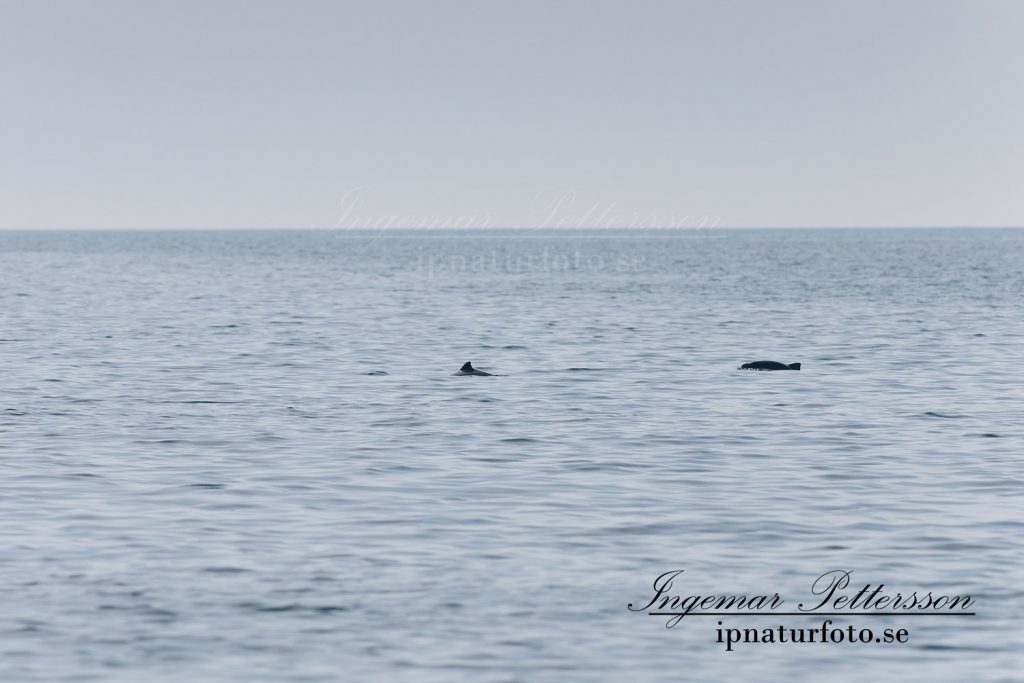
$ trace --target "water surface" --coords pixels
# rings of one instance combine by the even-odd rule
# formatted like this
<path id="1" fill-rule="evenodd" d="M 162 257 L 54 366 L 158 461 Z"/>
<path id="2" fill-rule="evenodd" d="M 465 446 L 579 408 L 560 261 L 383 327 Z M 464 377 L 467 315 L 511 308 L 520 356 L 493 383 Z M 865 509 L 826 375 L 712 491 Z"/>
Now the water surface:
<path id="1" fill-rule="evenodd" d="M 1008 681 L 1024 670 L 1021 602 L 1024 315 L 1024 232 L 978 230 L 708 231 L 619 232 L 0 232 L 0 586 L 0 679 L 7 681 L 572 681 L 577 680 Z M 912 641 L 902 646 L 747 645 L 725 654 L 709 618 L 666 630 L 662 620 L 628 612 L 625 604 L 644 599 L 656 574 L 685 567 L 685 592 L 807 594 L 812 578 L 833 568 L 853 569 L 861 581 L 975 597 L 977 618 L 858 619 L 857 626 L 909 628 Z M 739 363 L 763 359 L 804 363 L 802 372 L 737 372 Z M 500 377 L 452 377 L 466 359 Z M 743 626 L 820 625 L 820 619 L 766 619 Z"/>

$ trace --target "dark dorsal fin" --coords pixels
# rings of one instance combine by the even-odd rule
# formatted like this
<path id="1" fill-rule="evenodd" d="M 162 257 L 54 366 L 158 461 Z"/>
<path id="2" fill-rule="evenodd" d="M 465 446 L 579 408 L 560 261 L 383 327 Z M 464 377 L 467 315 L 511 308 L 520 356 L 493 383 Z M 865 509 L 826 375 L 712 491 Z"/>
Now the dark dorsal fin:
<path id="1" fill-rule="evenodd" d="M 466 362 L 459 371 L 464 372 L 473 372 L 474 368 L 472 367 L 471 362 Z"/>

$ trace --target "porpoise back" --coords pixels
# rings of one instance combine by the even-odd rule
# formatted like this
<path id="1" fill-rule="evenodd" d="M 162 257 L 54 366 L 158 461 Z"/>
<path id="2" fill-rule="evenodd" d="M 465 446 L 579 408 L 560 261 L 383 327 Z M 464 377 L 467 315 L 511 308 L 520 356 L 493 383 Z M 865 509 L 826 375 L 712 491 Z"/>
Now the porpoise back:
<path id="1" fill-rule="evenodd" d="M 764 371 L 787 370 L 801 370 L 801 363 L 785 364 L 773 361 L 757 361 L 743 364 L 739 369 L 748 370 L 760 370 Z"/>
<path id="2" fill-rule="evenodd" d="M 466 362 L 455 375 L 464 376 L 468 375 L 477 376 L 491 376 L 493 374 L 472 368 L 471 362 Z"/>

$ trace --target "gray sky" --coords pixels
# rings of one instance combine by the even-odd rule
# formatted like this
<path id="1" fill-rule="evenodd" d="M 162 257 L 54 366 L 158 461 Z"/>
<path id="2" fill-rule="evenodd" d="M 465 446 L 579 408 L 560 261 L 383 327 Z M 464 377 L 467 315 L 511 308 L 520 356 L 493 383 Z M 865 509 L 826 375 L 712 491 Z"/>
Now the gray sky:
<path id="1" fill-rule="evenodd" d="M 0 0 L 0 227 L 346 227 L 360 224 L 609 225 L 833 226 L 1024 225 L 1024 3 L 1016 0 L 546 1 L 100 0 Z"/>

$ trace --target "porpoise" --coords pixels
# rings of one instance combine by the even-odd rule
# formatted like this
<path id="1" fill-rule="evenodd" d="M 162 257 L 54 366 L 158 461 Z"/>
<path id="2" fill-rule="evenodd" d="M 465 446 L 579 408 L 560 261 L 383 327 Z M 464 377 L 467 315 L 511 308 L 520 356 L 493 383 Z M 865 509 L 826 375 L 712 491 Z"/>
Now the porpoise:
<path id="1" fill-rule="evenodd" d="M 475 376 L 494 376 L 490 373 L 479 370 L 473 368 L 471 362 L 466 362 L 455 375 L 460 376 L 466 376 L 470 375 Z"/>
<path id="2" fill-rule="evenodd" d="M 786 370 L 801 370 L 801 363 L 785 364 L 773 361 L 757 361 L 743 364 L 737 369 L 746 370 L 759 370 L 763 371 Z"/>

